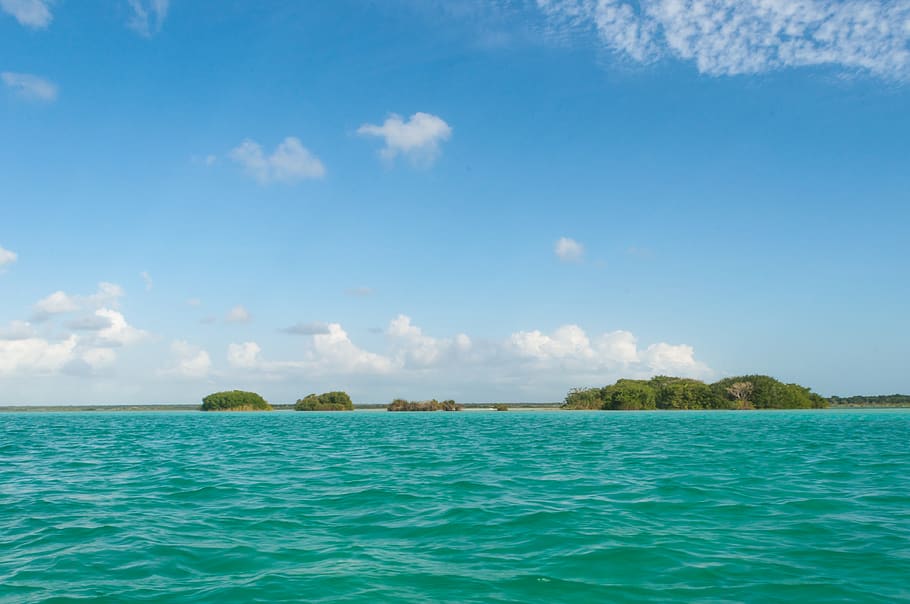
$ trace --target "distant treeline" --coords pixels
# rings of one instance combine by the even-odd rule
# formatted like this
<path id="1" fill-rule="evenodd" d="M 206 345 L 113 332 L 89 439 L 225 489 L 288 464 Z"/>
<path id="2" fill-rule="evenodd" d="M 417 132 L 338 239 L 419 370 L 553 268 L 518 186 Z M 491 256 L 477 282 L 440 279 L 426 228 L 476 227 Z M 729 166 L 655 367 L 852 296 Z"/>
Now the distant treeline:
<path id="1" fill-rule="evenodd" d="M 786 384 L 766 375 L 746 375 L 728 378 L 710 384 L 695 379 L 665 376 L 658 376 L 648 380 L 621 379 L 613 384 L 600 388 L 576 388 L 569 392 L 562 407 L 566 409 L 615 410 L 684 409 L 776 409 L 823 408 L 828 406 L 828 400 L 799 384 Z"/>
<path id="2" fill-rule="evenodd" d="M 210 394 L 203 399 L 202 411 L 270 411 L 274 408 L 259 394 L 252 392 L 234 390 Z M 351 411 L 355 408 L 349 395 L 341 390 L 318 394 L 309 394 L 295 403 L 294 410 L 299 411 Z M 423 401 L 409 401 L 402 399 L 395 399 L 387 407 L 387 411 L 460 411 L 464 408 L 453 400 L 438 401 L 435 399 Z"/>
<path id="3" fill-rule="evenodd" d="M 845 397 L 833 396 L 828 399 L 832 407 L 833 406 L 910 406 L 910 395 L 894 394 L 890 395 L 864 396 L 855 396 Z"/>
<path id="4" fill-rule="evenodd" d="M 453 400 L 438 401 L 434 399 L 423 401 L 409 401 L 402 399 L 395 399 L 388 405 L 387 410 L 393 412 L 418 412 L 441 411 L 460 411 L 464 408 Z"/>

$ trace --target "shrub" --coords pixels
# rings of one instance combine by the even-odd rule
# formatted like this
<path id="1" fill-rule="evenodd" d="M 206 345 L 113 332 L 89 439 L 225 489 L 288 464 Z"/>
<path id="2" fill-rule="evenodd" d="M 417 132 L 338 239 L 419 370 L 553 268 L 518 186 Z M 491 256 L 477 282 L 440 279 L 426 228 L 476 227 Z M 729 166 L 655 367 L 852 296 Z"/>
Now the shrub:
<path id="1" fill-rule="evenodd" d="M 257 393 L 236 390 L 220 392 L 211 394 L 202 399 L 202 411 L 247 411 L 272 410 L 272 406 Z"/>
<path id="2" fill-rule="evenodd" d="M 509 409 L 508 405 L 500 403 L 499 404 L 495 404 L 493 405 L 493 409 L 497 411 L 508 411 Z"/>
<path id="3" fill-rule="evenodd" d="M 350 411 L 354 409 L 352 401 L 350 397 L 346 392 L 338 391 L 324 393 L 319 395 L 313 394 L 308 395 L 302 399 L 297 400 L 294 409 L 297 411 Z"/>
<path id="4" fill-rule="evenodd" d="M 405 411 L 418 412 L 441 411 L 460 411 L 464 408 L 453 400 L 447 400 L 440 402 L 435 399 L 424 401 L 408 401 L 404 399 L 396 399 L 391 402 L 387 408 L 388 411 Z"/>
<path id="5" fill-rule="evenodd" d="M 566 396 L 562 408 L 573 410 L 585 410 L 600 409 L 604 408 L 603 389 L 599 388 L 573 388 Z"/>

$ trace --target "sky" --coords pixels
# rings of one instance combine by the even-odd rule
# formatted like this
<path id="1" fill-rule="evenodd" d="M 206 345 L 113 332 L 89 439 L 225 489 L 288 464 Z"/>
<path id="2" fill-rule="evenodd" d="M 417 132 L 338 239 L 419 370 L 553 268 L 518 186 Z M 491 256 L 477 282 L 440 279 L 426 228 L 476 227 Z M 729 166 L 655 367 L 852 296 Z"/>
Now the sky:
<path id="1" fill-rule="evenodd" d="M 159 0 L 0 0 L 0 404 L 191 403 L 218 389 L 254 389 L 273 402 L 291 402 L 311 392 L 346 389 L 358 403 L 438 397 L 470 402 L 560 401 L 569 389 L 664 374 L 710 379 L 760 372 L 831 395 L 910 393 L 910 0 L 450 0 L 275 2 Z"/>

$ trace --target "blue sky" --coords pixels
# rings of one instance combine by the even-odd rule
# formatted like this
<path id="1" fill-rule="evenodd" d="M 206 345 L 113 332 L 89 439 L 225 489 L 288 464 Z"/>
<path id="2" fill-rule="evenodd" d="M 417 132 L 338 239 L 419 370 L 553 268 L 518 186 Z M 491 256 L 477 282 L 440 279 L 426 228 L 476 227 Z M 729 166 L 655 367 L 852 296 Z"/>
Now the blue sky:
<path id="1" fill-rule="evenodd" d="M 359 402 L 438 397 L 470 401 L 558 401 L 569 388 L 664 373 L 712 379 L 748 372 L 768 373 L 831 394 L 910 392 L 908 251 L 910 171 L 910 2 L 662 0 L 566 0 L 256 3 L 251 2 L 0 0 L 0 391 L 0 403 L 191 402 L 218 388 L 254 389 L 277 403 L 327 389 L 347 389 Z"/>

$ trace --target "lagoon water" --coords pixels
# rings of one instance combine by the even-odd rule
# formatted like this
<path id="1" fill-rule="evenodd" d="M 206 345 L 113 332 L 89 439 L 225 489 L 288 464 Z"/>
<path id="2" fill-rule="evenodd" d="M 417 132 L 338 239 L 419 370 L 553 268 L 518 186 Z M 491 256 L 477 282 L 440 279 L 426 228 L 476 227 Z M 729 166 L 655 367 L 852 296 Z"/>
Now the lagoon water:
<path id="1" fill-rule="evenodd" d="M 819 411 L 813 412 L 480 412 L 412 414 L 361 413 L 60 413 L 0 414 L 0 603 L 57 602 L 776 602 L 813 601 L 890 602 L 910 599 L 910 411 Z"/>

